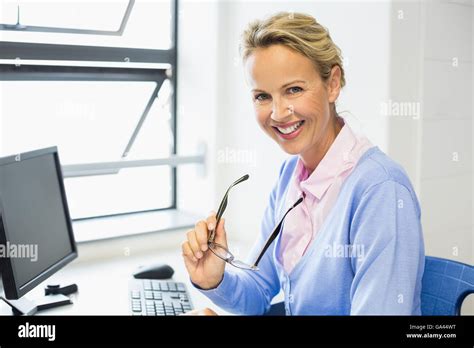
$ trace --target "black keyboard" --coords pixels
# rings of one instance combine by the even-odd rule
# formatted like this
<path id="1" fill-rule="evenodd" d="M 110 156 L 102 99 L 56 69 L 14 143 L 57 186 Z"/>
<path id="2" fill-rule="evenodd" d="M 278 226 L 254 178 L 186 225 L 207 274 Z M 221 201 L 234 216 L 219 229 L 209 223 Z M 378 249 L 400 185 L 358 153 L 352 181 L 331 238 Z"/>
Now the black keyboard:
<path id="1" fill-rule="evenodd" d="M 132 315 L 154 316 L 169 316 L 180 315 L 193 309 L 189 294 L 184 283 L 161 280 L 139 279 L 132 279 L 129 284 L 130 300 L 130 306 Z"/>

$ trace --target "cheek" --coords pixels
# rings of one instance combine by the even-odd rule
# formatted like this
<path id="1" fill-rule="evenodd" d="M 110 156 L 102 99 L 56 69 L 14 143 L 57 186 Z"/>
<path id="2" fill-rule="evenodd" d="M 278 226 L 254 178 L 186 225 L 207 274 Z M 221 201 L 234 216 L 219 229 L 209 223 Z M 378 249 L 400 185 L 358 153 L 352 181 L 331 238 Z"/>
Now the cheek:
<path id="1" fill-rule="evenodd" d="M 265 128 L 266 124 L 269 122 L 270 118 L 270 113 L 268 110 L 268 108 L 261 106 L 256 106 L 254 107 L 255 115 L 256 119 L 258 123 L 261 128 Z"/>
<path id="2" fill-rule="evenodd" d="M 298 100 L 295 100 L 293 104 L 295 113 L 311 120 L 320 120 L 326 117 L 327 111 L 323 100 L 317 95 L 313 94 Z"/>

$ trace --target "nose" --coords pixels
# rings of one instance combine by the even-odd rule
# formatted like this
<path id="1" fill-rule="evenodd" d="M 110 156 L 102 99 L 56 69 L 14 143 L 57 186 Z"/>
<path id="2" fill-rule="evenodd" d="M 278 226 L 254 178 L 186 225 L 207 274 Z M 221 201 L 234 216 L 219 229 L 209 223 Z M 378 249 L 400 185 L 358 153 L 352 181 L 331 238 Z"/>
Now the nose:
<path id="1" fill-rule="evenodd" d="M 272 107 L 272 113 L 271 118 L 276 122 L 283 123 L 289 119 L 292 115 L 293 111 L 293 107 L 281 101 L 278 101 L 274 100 Z"/>

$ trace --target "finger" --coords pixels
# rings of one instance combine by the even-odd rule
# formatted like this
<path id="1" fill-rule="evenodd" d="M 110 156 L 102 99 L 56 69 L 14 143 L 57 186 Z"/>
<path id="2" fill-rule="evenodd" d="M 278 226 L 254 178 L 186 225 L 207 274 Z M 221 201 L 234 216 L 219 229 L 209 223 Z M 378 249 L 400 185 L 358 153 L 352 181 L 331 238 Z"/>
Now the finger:
<path id="1" fill-rule="evenodd" d="M 197 262 L 198 260 L 194 255 L 188 241 L 184 241 L 182 245 L 182 252 L 183 256 L 189 260 L 194 261 L 192 262 Z"/>
<path id="2" fill-rule="evenodd" d="M 225 227 L 225 219 L 223 218 L 219 221 L 219 225 L 217 226 L 216 233 L 215 242 L 222 245 L 227 248 L 227 241 Z"/>
<path id="3" fill-rule="evenodd" d="M 217 316 L 218 314 L 213 310 L 209 308 L 205 308 L 203 311 L 203 315 L 212 316 Z"/>
<path id="4" fill-rule="evenodd" d="M 210 214 L 206 220 L 208 230 L 210 230 L 210 231 L 214 229 L 216 225 L 216 214 L 214 213 L 215 214 Z"/>
<path id="5" fill-rule="evenodd" d="M 208 228 L 207 219 L 206 222 L 202 221 L 201 221 L 197 224 L 196 225 L 196 233 L 197 241 L 201 250 L 204 252 L 207 250 L 208 235 L 209 231 Z"/>
<path id="6" fill-rule="evenodd" d="M 203 254 L 197 241 L 196 231 L 194 230 L 192 230 L 187 233 L 187 235 L 188 241 L 190 245 L 192 251 L 195 257 L 198 259 L 202 258 Z"/>
<path id="7" fill-rule="evenodd" d="M 182 243 L 183 256 L 184 264 L 187 271 L 190 276 L 193 276 L 194 273 L 198 264 L 198 261 L 193 254 L 190 246 L 188 242 L 186 241 Z"/>
<path id="8" fill-rule="evenodd" d="M 211 212 L 211 213 L 206 220 L 207 228 L 206 240 L 204 241 L 199 240 L 199 241 L 201 244 L 201 248 L 204 252 L 205 251 L 208 249 L 208 243 L 210 231 L 212 231 L 215 229 L 216 225 L 216 217 L 215 213 Z"/>
<path id="9" fill-rule="evenodd" d="M 181 315 L 192 315 L 197 316 L 195 315 L 204 316 L 216 316 L 217 314 L 216 312 L 211 309 L 207 308 L 203 308 L 205 309 L 197 309 L 187 312 Z"/>

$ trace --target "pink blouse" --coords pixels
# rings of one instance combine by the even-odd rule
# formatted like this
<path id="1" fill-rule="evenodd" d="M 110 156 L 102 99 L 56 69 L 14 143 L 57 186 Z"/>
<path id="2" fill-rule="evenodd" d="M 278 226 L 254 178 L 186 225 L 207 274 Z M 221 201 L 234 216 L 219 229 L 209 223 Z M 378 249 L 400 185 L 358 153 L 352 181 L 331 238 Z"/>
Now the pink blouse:
<path id="1" fill-rule="evenodd" d="M 291 206 L 301 196 L 303 191 L 306 195 L 305 200 L 290 213 L 285 220 L 281 238 L 279 258 L 286 272 L 290 273 L 301 258 L 319 230 L 334 204 L 337 198 L 345 179 L 349 176 L 359 159 L 367 150 L 373 146 L 366 137 L 355 135 L 347 124 L 344 125 L 326 154 L 310 176 L 299 157 L 286 198 L 287 206 Z"/>

